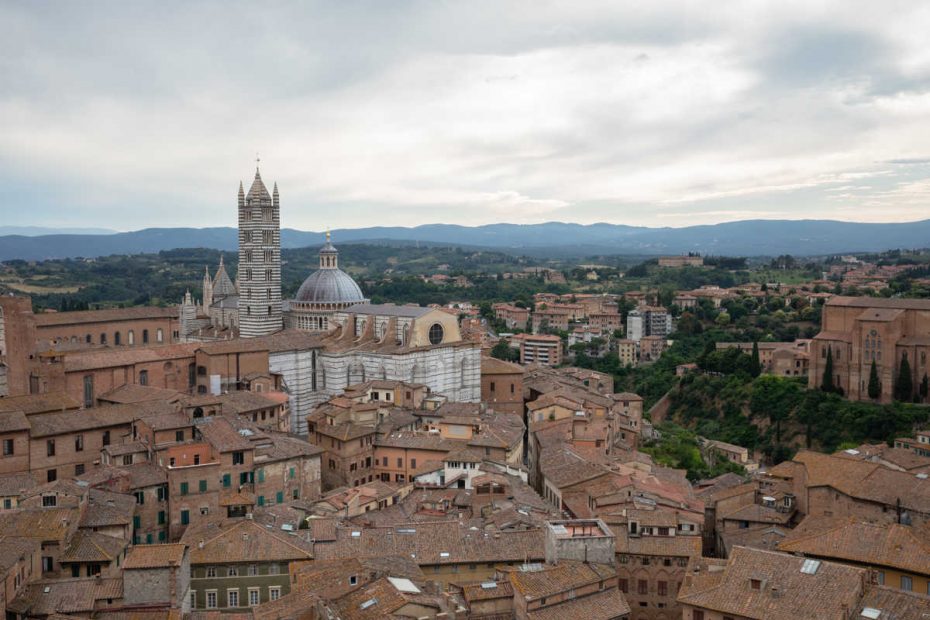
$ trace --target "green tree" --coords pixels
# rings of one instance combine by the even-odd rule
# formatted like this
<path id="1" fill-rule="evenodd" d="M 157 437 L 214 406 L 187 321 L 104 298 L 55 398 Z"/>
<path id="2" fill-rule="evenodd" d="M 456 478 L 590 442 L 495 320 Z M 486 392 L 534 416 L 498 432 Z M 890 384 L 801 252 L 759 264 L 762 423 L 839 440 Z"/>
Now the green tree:
<path id="1" fill-rule="evenodd" d="M 822 378 L 821 390 L 825 392 L 835 392 L 836 390 L 833 380 L 833 364 L 832 347 L 827 348 L 827 355 Z"/>
<path id="2" fill-rule="evenodd" d="M 871 365 L 868 386 L 868 397 L 874 400 L 879 398 L 881 394 L 881 384 L 878 375 L 875 361 L 873 358 Z"/>
<path id="3" fill-rule="evenodd" d="M 491 350 L 491 355 L 492 357 L 506 361 L 517 361 L 519 358 L 519 353 L 514 349 L 504 340 L 500 340 Z"/>
<path id="4" fill-rule="evenodd" d="M 758 342 L 754 340 L 752 349 L 750 369 L 750 373 L 753 378 L 758 377 L 761 373 L 762 368 L 761 367 Z"/>
<path id="5" fill-rule="evenodd" d="M 901 363 L 899 369 L 897 381 L 895 387 L 895 398 L 902 402 L 908 402 L 911 400 L 913 391 L 913 384 L 910 365 L 907 356 L 906 352 L 902 354 Z"/>
<path id="6" fill-rule="evenodd" d="M 716 324 L 720 326 L 725 326 L 729 324 L 730 320 L 730 315 L 726 312 L 720 312 L 717 316 L 715 320 Z"/>
<path id="7" fill-rule="evenodd" d="M 927 373 L 925 373 L 920 384 L 919 392 L 921 399 L 925 401 L 927 398 L 930 385 L 928 385 L 928 377 Z"/>

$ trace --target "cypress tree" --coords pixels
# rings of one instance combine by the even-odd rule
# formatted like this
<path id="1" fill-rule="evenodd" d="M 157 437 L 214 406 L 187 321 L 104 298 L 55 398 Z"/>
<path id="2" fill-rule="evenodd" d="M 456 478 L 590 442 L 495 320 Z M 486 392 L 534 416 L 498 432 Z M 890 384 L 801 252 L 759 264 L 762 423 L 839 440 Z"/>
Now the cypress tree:
<path id="1" fill-rule="evenodd" d="M 872 399 L 878 399 L 881 394 L 881 386 L 878 375 L 875 361 L 872 359 L 868 385 L 868 396 Z"/>
<path id="2" fill-rule="evenodd" d="M 919 393 L 922 400 L 926 400 L 928 395 L 928 391 L 930 391 L 930 385 L 928 385 L 928 377 L 927 373 L 925 373 L 921 382 L 919 389 Z"/>
<path id="3" fill-rule="evenodd" d="M 827 349 L 827 355 L 822 379 L 821 390 L 825 392 L 834 392 L 836 391 L 833 380 L 833 364 L 832 347 Z"/>
<path id="4" fill-rule="evenodd" d="M 906 353 L 903 353 L 898 375 L 898 379 L 896 385 L 896 399 L 903 402 L 908 402 L 912 399 L 913 385 L 910 366 Z"/>
<path id="5" fill-rule="evenodd" d="M 761 366 L 759 353 L 758 342 L 754 341 L 752 351 L 752 359 L 750 367 L 750 372 L 753 377 L 758 377 L 761 373 Z"/>

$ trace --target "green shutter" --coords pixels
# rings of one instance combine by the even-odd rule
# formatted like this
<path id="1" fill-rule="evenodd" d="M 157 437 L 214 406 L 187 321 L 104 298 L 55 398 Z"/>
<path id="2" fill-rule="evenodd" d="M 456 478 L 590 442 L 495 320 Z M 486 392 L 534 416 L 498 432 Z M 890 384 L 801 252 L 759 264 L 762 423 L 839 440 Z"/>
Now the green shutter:
<path id="1" fill-rule="evenodd" d="M 158 538 L 159 542 L 164 542 L 166 539 L 166 533 L 164 530 L 160 530 L 158 534 Z"/>
<path id="2" fill-rule="evenodd" d="M 283 503 L 284 499 L 284 496 L 283 491 L 278 491 L 276 495 L 276 503 L 281 504 L 279 503 Z"/>
<path id="3" fill-rule="evenodd" d="M 227 474 L 224 474 L 222 479 L 223 481 L 223 486 L 225 487 L 229 487 L 231 483 L 231 478 L 229 473 L 225 473 Z"/>
<path id="4" fill-rule="evenodd" d="M 204 494 L 207 490 L 207 481 L 205 480 L 200 480 L 199 483 L 199 492 Z"/>
<path id="5" fill-rule="evenodd" d="M 164 525 L 165 523 L 165 511 L 159 511 L 158 514 L 157 521 L 158 525 Z"/>
<path id="6" fill-rule="evenodd" d="M 180 494 L 183 495 L 187 495 L 189 490 L 188 483 L 183 481 L 180 485 Z"/>
<path id="7" fill-rule="evenodd" d="M 258 506 L 264 506 L 265 501 L 263 495 L 259 495 L 258 498 Z"/>
<path id="8" fill-rule="evenodd" d="M 296 475 L 296 472 L 294 467 L 291 467 L 289 470 L 289 477 L 290 479 L 294 479 Z"/>
<path id="9" fill-rule="evenodd" d="M 133 525 L 134 529 L 139 529 L 141 526 L 141 517 L 137 515 L 133 517 Z"/>
<path id="10" fill-rule="evenodd" d="M 153 535 L 150 533 L 149 532 L 146 536 L 146 544 L 151 544 L 154 542 Z"/>
<path id="11" fill-rule="evenodd" d="M 190 515 L 188 510 L 182 510 L 181 513 L 181 524 L 184 525 L 188 525 L 190 521 Z"/>

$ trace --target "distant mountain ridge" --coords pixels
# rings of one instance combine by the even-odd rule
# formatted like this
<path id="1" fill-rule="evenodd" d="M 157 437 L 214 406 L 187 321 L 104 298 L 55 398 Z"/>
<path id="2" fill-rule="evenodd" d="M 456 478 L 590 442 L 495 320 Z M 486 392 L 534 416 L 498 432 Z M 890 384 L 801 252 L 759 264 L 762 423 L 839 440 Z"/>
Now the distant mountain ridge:
<path id="1" fill-rule="evenodd" d="M 930 220 L 905 223 L 859 223 L 824 220 L 746 220 L 726 223 L 675 228 L 653 228 L 601 223 L 588 225 L 554 222 L 539 224 L 495 224 L 472 227 L 442 224 L 432 224 L 413 227 L 378 227 L 333 230 L 335 243 L 360 242 L 422 243 L 485 248 L 536 255 L 567 255 L 626 254 L 653 255 L 698 252 L 702 254 L 752 256 L 790 254 L 801 256 L 925 247 L 930 246 Z M 169 249 L 201 247 L 234 251 L 237 246 L 237 232 L 233 227 L 212 228 L 152 228 L 123 233 L 95 234 L 0 235 L 0 260 L 37 260 L 74 257 L 92 257 L 116 254 L 151 253 Z M 323 233 L 283 229 L 282 246 L 288 249 L 322 244 Z"/>

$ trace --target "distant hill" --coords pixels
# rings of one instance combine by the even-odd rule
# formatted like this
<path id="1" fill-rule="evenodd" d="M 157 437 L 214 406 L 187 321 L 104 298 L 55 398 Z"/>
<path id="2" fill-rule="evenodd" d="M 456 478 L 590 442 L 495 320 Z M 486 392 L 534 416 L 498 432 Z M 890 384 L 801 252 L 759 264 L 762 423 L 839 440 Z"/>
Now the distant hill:
<path id="1" fill-rule="evenodd" d="M 58 234 L 88 234 L 92 235 L 107 234 L 111 234 L 119 232 L 111 229 L 86 227 L 74 228 L 58 228 L 31 226 L 4 226 L 0 225 L 0 236 L 15 235 L 30 236 L 34 236 Z"/>
<path id="2" fill-rule="evenodd" d="M 573 256 L 623 254 L 652 255 L 697 252 L 702 254 L 752 256 L 790 254 L 802 256 L 926 247 L 930 238 L 930 220 L 888 224 L 842 222 L 826 220 L 748 220 L 727 223 L 679 228 L 652 228 L 600 223 L 587 225 L 554 222 L 528 225 L 496 224 L 473 227 L 439 224 L 411 227 L 379 227 L 334 230 L 332 235 L 337 244 L 350 242 L 417 243 L 491 248 L 510 252 L 540 256 Z M 237 236 L 234 228 L 151 228 L 132 232 L 108 234 L 55 234 L 34 236 L 12 235 L 0 236 L 0 260 L 20 259 L 29 260 L 158 252 L 167 249 L 201 247 L 226 250 L 236 249 Z M 293 248 L 320 245 L 323 233 L 284 229 L 282 233 L 282 247 Z"/>

